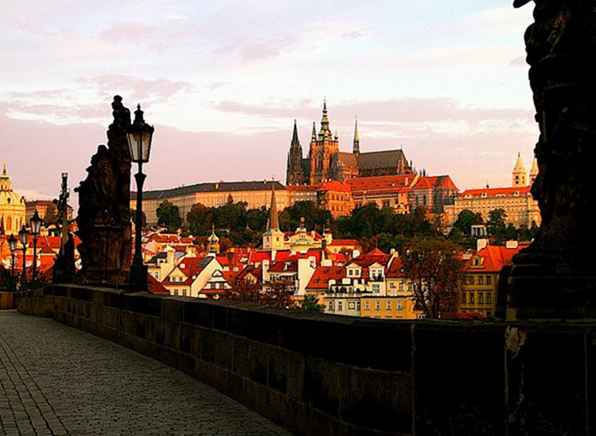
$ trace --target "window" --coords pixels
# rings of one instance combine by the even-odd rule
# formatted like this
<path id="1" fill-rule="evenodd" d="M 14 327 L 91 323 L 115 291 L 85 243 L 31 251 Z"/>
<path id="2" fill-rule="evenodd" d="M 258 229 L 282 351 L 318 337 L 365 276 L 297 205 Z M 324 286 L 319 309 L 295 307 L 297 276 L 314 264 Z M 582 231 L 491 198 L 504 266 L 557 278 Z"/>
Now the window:
<path id="1" fill-rule="evenodd" d="M 355 308 L 355 303 L 353 302 L 349 302 L 348 305 L 348 309 L 350 310 L 354 310 Z"/>
<path id="2" fill-rule="evenodd" d="M 485 277 L 486 283 L 486 285 L 492 285 L 492 276 L 488 275 Z"/>
<path id="3" fill-rule="evenodd" d="M 376 311 L 380 311 L 381 310 L 380 303 L 378 300 L 376 303 L 376 308 L 375 306 Z"/>
<path id="4" fill-rule="evenodd" d="M 334 300 L 330 301 L 328 307 L 329 307 L 329 311 L 333 312 L 335 309 L 334 305 L 334 301 L 332 301 Z"/>
<path id="5" fill-rule="evenodd" d="M 338 312 L 342 312 L 343 308 L 342 305 L 343 307 L 342 301 L 338 301 L 337 306 L 337 308 Z"/>
<path id="6" fill-rule="evenodd" d="M 356 304 L 356 310 L 359 311 L 361 310 L 361 305 L 359 301 L 357 301 Z"/>
<path id="7" fill-rule="evenodd" d="M 469 293 L 469 304 L 475 304 L 474 297 L 474 293 L 473 291 Z"/>
<path id="8" fill-rule="evenodd" d="M 370 306 L 368 301 L 367 300 L 364 304 L 365 309 L 368 310 L 370 309 Z"/>
<path id="9" fill-rule="evenodd" d="M 372 285 L 372 289 L 373 293 L 379 293 L 380 291 L 380 285 L 377 283 L 376 283 Z"/>
<path id="10" fill-rule="evenodd" d="M 478 295 L 478 304 L 484 304 L 484 294 L 483 292 L 479 292 Z"/>
<path id="11" fill-rule="evenodd" d="M 486 304 L 492 304 L 492 294 L 491 292 L 487 292 L 486 295 Z"/>
<path id="12" fill-rule="evenodd" d="M 390 310 L 389 311 L 392 309 L 391 306 L 391 301 L 387 301 L 386 304 L 386 310 Z"/>
<path id="13" fill-rule="evenodd" d="M 182 296 L 186 296 L 187 294 L 186 289 L 183 289 L 182 292 Z"/>
<path id="14" fill-rule="evenodd" d="M 401 302 L 398 302 L 396 306 L 396 310 L 399 311 L 401 311 L 402 310 L 402 306 Z"/>

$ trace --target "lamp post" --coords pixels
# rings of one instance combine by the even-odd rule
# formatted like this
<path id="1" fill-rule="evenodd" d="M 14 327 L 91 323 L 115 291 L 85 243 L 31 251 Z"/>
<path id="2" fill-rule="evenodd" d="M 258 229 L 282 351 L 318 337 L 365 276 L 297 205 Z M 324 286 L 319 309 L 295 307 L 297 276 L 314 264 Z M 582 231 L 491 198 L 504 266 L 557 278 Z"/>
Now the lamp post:
<path id="1" fill-rule="evenodd" d="M 33 237 L 33 253 L 32 276 L 32 282 L 36 281 L 37 265 L 37 239 L 40 233 L 41 226 L 42 222 L 41 218 L 40 218 L 37 210 L 35 210 L 34 214 L 30 220 L 31 233 Z"/>
<path id="2" fill-rule="evenodd" d="M 27 244 L 28 234 L 24 224 L 22 226 L 18 234 L 19 240 L 22 244 L 23 256 L 23 267 L 21 277 L 21 289 L 23 288 L 26 282 L 26 256 Z"/>
<path id="3" fill-rule="evenodd" d="M 143 163 L 147 163 L 149 160 L 154 127 L 145 123 L 140 105 L 138 105 L 135 113 L 135 117 L 134 121 L 127 132 L 127 138 L 132 162 L 138 163 L 138 172 L 135 176 L 137 186 L 136 201 L 135 242 L 135 251 L 129 277 L 130 285 L 136 290 L 143 291 L 147 290 L 147 267 L 143 264 L 142 251 L 142 208 L 143 186 L 146 176 L 142 171 Z"/>
<path id="4" fill-rule="evenodd" d="M 16 255 L 17 245 L 18 241 L 14 234 L 11 234 L 8 239 L 9 248 L 11 253 L 11 277 L 13 286 L 13 290 L 17 289 L 16 288 L 15 267 L 16 259 Z"/>

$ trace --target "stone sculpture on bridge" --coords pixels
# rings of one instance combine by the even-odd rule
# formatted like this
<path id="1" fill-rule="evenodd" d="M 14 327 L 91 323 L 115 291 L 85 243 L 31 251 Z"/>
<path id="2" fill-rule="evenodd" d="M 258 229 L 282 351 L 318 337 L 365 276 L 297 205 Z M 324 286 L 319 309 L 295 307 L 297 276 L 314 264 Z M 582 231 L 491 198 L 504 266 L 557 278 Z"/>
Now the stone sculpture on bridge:
<path id="1" fill-rule="evenodd" d="M 592 1 L 570 0 L 535 0 L 534 21 L 525 32 L 527 61 L 530 66 L 529 75 L 540 133 L 535 152 L 539 167 L 539 174 L 532 188 L 533 197 L 537 199 L 542 215 L 542 226 L 538 235 L 530 247 L 516 256 L 509 276 L 511 303 L 519 318 L 576 318 L 596 316 L 596 271 L 592 254 L 596 244 L 593 220 L 596 213 L 596 179 L 592 171 L 596 160 L 596 69 L 589 60 L 596 50 L 596 12 Z M 514 7 L 523 6 L 531 0 L 514 0 Z"/>
<path id="2" fill-rule="evenodd" d="M 121 96 L 115 96 L 112 104 L 114 120 L 107 131 L 108 145 L 99 145 L 96 153 L 91 160 L 91 166 L 87 168 L 88 176 L 76 190 L 79 194 L 78 232 L 81 242 L 79 248 L 82 264 L 82 280 L 87 283 L 108 283 L 116 286 L 127 283 L 131 260 L 131 250 L 132 236 L 130 214 L 130 180 L 131 160 L 126 136 L 126 132 L 131 124 L 130 111 L 123 105 Z"/>

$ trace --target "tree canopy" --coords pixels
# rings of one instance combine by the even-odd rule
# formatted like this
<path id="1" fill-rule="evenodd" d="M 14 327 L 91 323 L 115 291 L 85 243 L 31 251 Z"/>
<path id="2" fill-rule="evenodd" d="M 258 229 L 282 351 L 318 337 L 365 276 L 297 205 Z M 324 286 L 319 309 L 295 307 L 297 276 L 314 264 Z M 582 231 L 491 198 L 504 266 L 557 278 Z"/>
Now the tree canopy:
<path id="1" fill-rule="evenodd" d="M 180 216 L 178 207 L 167 200 L 166 200 L 160 204 L 156 211 L 156 213 L 158 220 L 158 224 L 161 225 L 166 226 L 169 232 L 173 232 L 179 229 L 182 225 L 182 221 Z"/>

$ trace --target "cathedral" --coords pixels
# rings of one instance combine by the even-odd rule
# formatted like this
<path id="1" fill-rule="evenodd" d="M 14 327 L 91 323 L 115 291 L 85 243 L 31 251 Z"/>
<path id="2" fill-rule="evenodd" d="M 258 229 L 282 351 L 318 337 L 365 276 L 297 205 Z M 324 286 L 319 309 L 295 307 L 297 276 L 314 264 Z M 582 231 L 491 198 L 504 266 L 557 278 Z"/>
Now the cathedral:
<path id="1" fill-rule="evenodd" d="M 304 159 L 301 145 L 298 136 L 296 121 L 294 126 L 290 149 L 288 156 L 286 185 L 298 185 L 305 184 L 314 185 L 331 180 L 342 181 L 354 177 L 380 176 L 387 175 L 415 175 L 414 170 L 401 149 L 362 153 L 360 151 L 360 141 L 357 122 L 356 121 L 353 142 L 353 149 L 351 153 L 339 151 L 339 142 L 338 135 L 331 132 L 326 103 L 324 101 L 320 129 L 318 133 L 314 122 L 310 143 L 308 157 Z"/>

